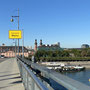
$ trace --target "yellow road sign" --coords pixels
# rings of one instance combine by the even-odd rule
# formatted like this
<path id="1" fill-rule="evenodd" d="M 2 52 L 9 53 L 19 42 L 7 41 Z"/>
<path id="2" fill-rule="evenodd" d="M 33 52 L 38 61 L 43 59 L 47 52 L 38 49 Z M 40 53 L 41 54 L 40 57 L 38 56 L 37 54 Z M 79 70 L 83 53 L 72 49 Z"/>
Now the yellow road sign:
<path id="1" fill-rule="evenodd" d="M 21 39 L 22 37 L 22 31 L 20 30 L 9 30 L 9 39 Z"/>

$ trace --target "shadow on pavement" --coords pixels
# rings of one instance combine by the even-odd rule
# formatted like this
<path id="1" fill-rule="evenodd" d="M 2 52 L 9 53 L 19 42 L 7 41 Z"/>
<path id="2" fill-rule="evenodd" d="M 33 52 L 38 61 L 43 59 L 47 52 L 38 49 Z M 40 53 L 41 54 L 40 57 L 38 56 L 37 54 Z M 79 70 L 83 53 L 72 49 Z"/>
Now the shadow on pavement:
<path id="1" fill-rule="evenodd" d="M 16 74 L 12 74 L 4 75 L 0 76 L 1 77 L 11 76 L 14 75 L 18 75 L 20 73 L 14 73 Z"/>
<path id="2" fill-rule="evenodd" d="M 18 81 L 16 81 L 9 84 L 15 84 L 22 83 L 22 81 L 20 80 Z"/>
<path id="3" fill-rule="evenodd" d="M 19 76 L 10 78 L 0 79 L 0 81 L 2 81 L 11 79 L 22 78 Z"/>

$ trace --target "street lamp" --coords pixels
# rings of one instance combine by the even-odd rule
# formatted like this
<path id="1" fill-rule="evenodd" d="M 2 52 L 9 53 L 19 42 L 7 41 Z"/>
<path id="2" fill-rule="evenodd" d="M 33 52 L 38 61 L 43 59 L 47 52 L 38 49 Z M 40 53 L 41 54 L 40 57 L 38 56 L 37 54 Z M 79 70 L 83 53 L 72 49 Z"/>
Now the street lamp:
<path id="1" fill-rule="evenodd" d="M 15 49 L 14 47 L 15 54 L 15 58 L 16 56 L 16 41 L 12 42 L 15 43 Z"/>
<path id="2" fill-rule="evenodd" d="M 11 22 L 13 22 L 14 21 L 12 17 Z"/>
<path id="3" fill-rule="evenodd" d="M 24 58 L 24 30 L 22 28 L 22 58 Z"/>
<path id="4" fill-rule="evenodd" d="M 14 20 L 13 18 L 18 18 L 18 31 L 19 29 L 19 8 L 18 10 L 18 15 L 16 16 L 12 16 L 11 22 L 15 21 Z M 18 40 L 18 56 L 19 54 L 19 38 Z"/>

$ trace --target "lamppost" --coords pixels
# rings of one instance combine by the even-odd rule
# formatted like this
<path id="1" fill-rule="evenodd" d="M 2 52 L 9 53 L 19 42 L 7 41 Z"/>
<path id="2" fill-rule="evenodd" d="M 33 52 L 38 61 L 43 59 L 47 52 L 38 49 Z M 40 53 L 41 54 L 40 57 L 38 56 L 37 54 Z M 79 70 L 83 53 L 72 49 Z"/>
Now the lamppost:
<path id="1" fill-rule="evenodd" d="M 19 8 L 18 10 L 18 15 L 16 16 L 12 16 L 11 22 L 15 21 L 14 20 L 13 18 L 18 18 L 18 31 L 19 29 Z M 18 40 L 18 56 L 19 54 L 19 38 Z"/>
<path id="2" fill-rule="evenodd" d="M 15 49 L 14 47 L 15 54 L 15 58 L 16 56 L 16 39 L 15 42 L 12 43 L 15 43 Z"/>
<path id="3" fill-rule="evenodd" d="M 24 58 L 24 30 L 22 28 L 22 58 Z"/>

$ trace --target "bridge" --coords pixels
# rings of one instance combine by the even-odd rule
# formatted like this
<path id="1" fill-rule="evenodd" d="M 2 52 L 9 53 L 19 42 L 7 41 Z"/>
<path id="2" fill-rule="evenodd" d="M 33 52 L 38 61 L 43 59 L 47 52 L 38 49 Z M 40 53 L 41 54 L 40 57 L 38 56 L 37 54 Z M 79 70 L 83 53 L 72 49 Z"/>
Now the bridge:
<path id="1" fill-rule="evenodd" d="M 21 76 L 20 75 L 19 70 L 16 59 L 14 58 L 5 58 L 1 59 L 0 57 L 0 90 L 25 90 L 23 84 L 21 80 Z"/>
<path id="2" fill-rule="evenodd" d="M 40 65 L 41 64 L 35 63 L 34 63 L 26 59 L 19 57 L 15 58 L 13 58 L 3 59 L 3 61 L 1 60 L 3 62 L 0 62 L 0 90 L 15 90 L 13 89 L 20 90 L 90 90 L 90 87 L 84 84 L 70 78 L 59 73 L 52 70 L 50 70 L 45 67 Z"/>

